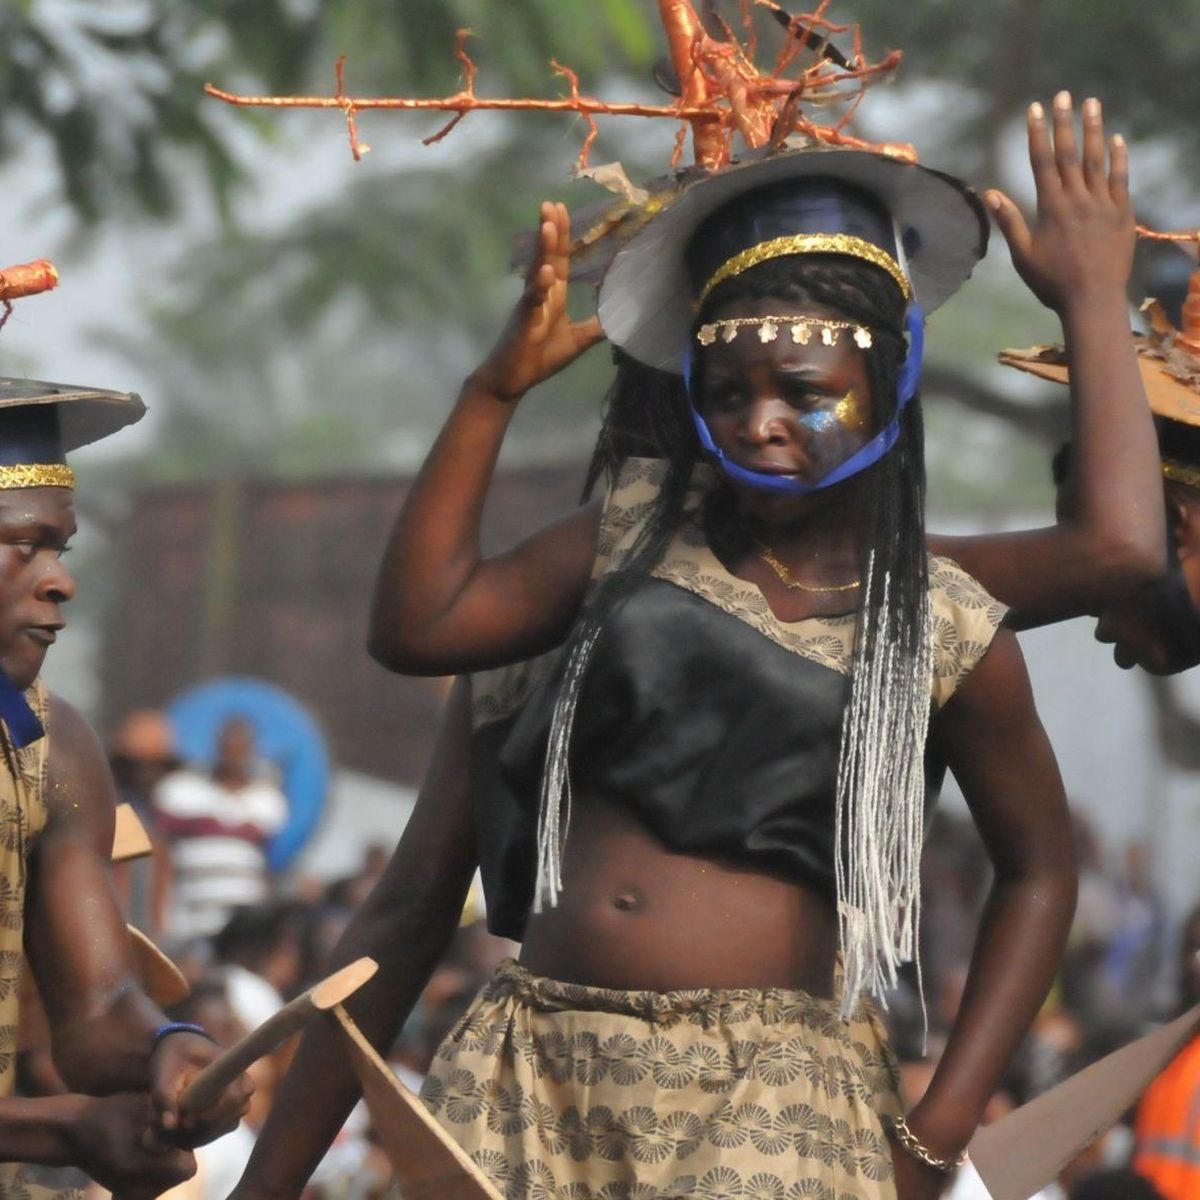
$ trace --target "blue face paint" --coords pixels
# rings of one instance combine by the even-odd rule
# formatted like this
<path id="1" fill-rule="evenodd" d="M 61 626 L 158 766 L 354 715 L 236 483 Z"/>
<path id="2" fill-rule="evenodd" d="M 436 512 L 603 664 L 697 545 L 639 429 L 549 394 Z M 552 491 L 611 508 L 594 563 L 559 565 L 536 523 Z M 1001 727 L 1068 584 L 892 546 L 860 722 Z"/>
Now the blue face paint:
<path id="1" fill-rule="evenodd" d="M 831 432 L 839 426 L 839 422 L 834 413 L 826 410 L 816 410 L 797 416 L 797 423 L 817 434 L 823 434 Z"/>

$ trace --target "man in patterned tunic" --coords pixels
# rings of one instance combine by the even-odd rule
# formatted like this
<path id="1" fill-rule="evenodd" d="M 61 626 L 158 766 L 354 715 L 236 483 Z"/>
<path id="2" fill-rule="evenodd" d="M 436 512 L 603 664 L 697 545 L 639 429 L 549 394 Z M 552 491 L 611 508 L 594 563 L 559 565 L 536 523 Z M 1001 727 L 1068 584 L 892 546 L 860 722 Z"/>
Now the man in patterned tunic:
<path id="1" fill-rule="evenodd" d="M 50 694 L 38 677 L 45 654 L 64 624 L 62 609 L 76 588 L 61 559 L 75 528 L 72 473 L 63 454 L 138 420 L 145 408 L 135 395 L 0 378 L 0 1132 L 0 1195 L 38 1200 L 62 1195 L 61 1173 L 44 1169 L 75 1166 L 128 1200 L 155 1195 L 195 1171 L 190 1149 L 236 1123 L 250 1092 L 241 1079 L 204 1113 L 181 1113 L 176 1100 L 189 1078 L 218 1054 L 201 1029 L 169 1023 L 138 982 L 128 934 L 112 888 L 109 858 L 114 830 L 114 786 L 96 736 L 70 705 Z M 33 972 L 50 1025 L 56 1064 L 72 1092 L 61 1096 L 16 1097 L 15 1058 L 21 972 Z"/>

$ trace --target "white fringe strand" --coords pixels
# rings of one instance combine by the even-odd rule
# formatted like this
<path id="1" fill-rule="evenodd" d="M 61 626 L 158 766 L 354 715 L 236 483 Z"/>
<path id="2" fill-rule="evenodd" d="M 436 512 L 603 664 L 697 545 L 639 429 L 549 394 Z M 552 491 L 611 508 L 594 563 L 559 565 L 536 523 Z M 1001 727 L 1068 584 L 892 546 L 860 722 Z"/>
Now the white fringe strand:
<path id="1" fill-rule="evenodd" d="M 574 647 L 568 659 L 553 708 L 541 783 L 537 840 L 537 871 L 534 894 L 533 912 L 540 913 L 555 906 L 563 886 L 562 865 L 571 812 L 571 784 L 569 774 L 570 741 L 583 677 L 600 629 L 594 629 Z"/>
<path id="2" fill-rule="evenodd" d="M 919 869 L 924 830 L 925 785 L 924 762 L 933 669 L 930 604 L 926 593 L 921 618 L 922 636 L 915 656 L 904 653 L 887 631 L 892 578 L 885 576 L 881 603 L 863 614 L 849 702 L 843 721 L 835 813 L 835 876 L 843 970 L 842 1016 L 850 1018 L 864 989 L 877 997 L 896 984 L 899 965 L 918 957 Z M 865 595 L 871 596 L 874 552 L 868 560 Z"/>

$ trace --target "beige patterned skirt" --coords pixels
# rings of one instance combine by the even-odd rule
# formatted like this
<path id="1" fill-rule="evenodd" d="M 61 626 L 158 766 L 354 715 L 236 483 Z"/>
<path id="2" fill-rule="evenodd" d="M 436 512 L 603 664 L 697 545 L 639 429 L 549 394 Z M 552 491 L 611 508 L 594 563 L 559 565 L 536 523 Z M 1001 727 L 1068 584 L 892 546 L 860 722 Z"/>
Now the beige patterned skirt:
<path id="1" fill-rule="evenodd" d="M 545 980 L 510 962 L 504 964 L 441 1046 L 422 1090 L 423 1100 L 445 1128 L 510 1200 L 668 1200 L 695 1196 L 715 1200 L 895 1200 L 890 1153 L 881 1118 L 900 1112 L 896 1066 L 878 1019 L 866 1003 L 849 1023 L 839 1019 L 836 1003 L 785 989 L 691 990 L 665 993 L 600 989 Z"/>

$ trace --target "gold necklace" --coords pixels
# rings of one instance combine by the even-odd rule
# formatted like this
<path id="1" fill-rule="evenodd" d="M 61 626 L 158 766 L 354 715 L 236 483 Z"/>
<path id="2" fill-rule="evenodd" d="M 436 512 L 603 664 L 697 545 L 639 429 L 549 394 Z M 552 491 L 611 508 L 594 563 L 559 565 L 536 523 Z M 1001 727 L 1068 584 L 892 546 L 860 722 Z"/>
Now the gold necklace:
<path id="1" fill-rule="evenodd" d="M 758 557 L 769 566 L 788 589 L 816 593 L 829 593 L 849 591 L 859 587 L 862 580 L 857 580 L 841 585 L 819 586 L 808 585 L 792 578 L 790 570 L 774 554 L 771 550 L 760 542 L 758 546 Z"/>

